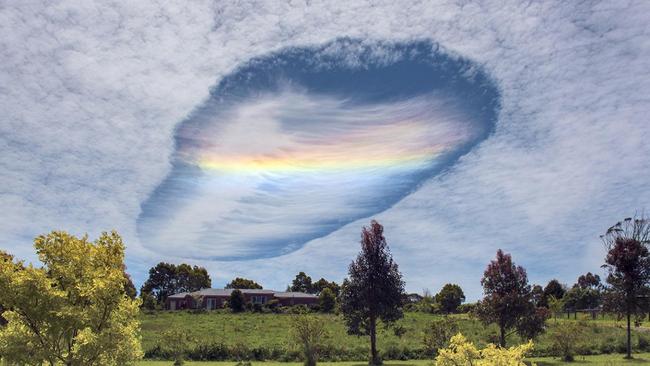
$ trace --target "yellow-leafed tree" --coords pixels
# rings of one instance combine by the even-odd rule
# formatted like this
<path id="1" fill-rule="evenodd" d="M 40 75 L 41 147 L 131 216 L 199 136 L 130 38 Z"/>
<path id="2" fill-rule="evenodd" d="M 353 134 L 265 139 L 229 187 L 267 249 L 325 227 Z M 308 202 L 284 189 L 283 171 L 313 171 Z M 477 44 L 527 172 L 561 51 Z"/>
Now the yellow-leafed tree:
<path id="1" fill-rule="evenodd" d="M 121 238 L 116 232 L 104 233 L 94 242 L 88 241 L 87 237 L 79 238 L 63 232 L 53 232 L 35 239 L 34 247 L 43 266 L 37 267 L 14 261 L 12 257 L 7 255 L 0 256 L 0 305 L 6 310 L 2 315 L 8 323 L 0 329 L 0 357 L 10 365 L 64 365 L 68 366 L 95 365 L 127 365 L 142 357 L 138 323 L 139 300 L 132 300 L 125 294 L 124 257 L 124 246 Z"/>
<path id="2" fill-rule="evenodd" d="M 523 360 L 527 353 L 531 351 L 533 347 L 532 341 L 519 346 L 507 348 L 503 348 L 490 344 L 482 350 L 477 349 L 474 344 L 467 340 L 463 335 L 459 333 L 451 338 L 449 347 L 439 351 L 435 364 L 437 366 L 525 366 Z"/>

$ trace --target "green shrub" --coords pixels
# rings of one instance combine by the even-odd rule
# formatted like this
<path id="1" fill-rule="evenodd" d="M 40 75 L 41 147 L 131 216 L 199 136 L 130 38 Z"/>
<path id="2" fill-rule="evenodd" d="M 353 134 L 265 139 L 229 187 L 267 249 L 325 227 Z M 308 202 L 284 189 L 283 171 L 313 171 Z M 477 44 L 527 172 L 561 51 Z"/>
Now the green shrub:
<path id="1" fill-rule="evenodd" d="M 430 323 L 424 331 L 423 343 L 426 353 L 430 355 L 436 355 L 438 350 L 447 346 L 449 341 L 458 331 L 458 324 L 455 319 L 446 316 L 442 318 L 436 319 Z"/>

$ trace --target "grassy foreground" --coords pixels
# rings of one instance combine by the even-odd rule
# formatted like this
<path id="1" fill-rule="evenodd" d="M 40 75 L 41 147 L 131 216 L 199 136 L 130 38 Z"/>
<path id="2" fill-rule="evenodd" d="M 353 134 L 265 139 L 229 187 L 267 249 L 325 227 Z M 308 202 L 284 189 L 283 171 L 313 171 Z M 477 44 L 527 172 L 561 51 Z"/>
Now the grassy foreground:
<path id="1" fill-rule="evenodd" d="M 579 356 L 574 362 L 568 363 L 550 357 L 538 358 L 531 358 L 526 362 L 533 362 L 540 366 L 573 365 L 580 366 L 584 365 L 595 366 L 639 365 L 644 364 L 650 364 L 650 353 L 634 354 L 635 359 L 631 360 L 624 360 L 622 354 L 618 354 L 587 356 Z M 411 360 L 409 361 L 389 361 L 385 362 L 384 366 L 432 366 L 432 360 Z M 185 366 L 235 366 L 235 362 L 222 361 L 220 362 L 186 362 Z M 321 362 L 317 365 L 326 366 L 367 366 L 367 363 L 363 361 L 354 361 L 352 362 Z M 251 366 L 302 366 L 302 363 L 294 362 L 253 362 Z M 137 364 L 139 366 L 168 366 L 172 365 L 172 361 L 143 361 Z"/>
<path id="2" fill-rule="evenodd" d="M 203 349 L 202 353 L 194 353 L 193 359 L 226 360 L 242 359 L 259 360 L 298 361 L 299 353 L 291 339 L 292 319 L 297 315 L 249 313 L 233 314 L 225 310 L 205 313 L 175 312 L 159 312 L 141 315 L 143 347 L 149 359 L 165 359 L 162 333 L 171 327 L 183 329 L 196 339 L 195 349 Z M 423 339 L 424 330 L 438 315 L 409 312 L 396 324 L 404 330 L 403 334 L 396 334 L 393 328 L 380 328 L 378 334 L 378 346 L 384 359 L 405 359 L 428 358 L 424 352 Z M 625 334 L 623 323 L 610 319 L 580 320 L 583 336 L 578 349 L 578 354 L 609 354 L 625 352 Z M 323 360 L 340 361 L 362 359 L 368 354 L 368 338 L 348 335 L 341 317 L 330 314 L 317 314 L 326 320 L 329 337 L 326 341 L 330 350 Z M 478 321 L 463 315 L 456 315 L 459 331 L 480 348 L 497 341 L 497 328 L 492 326 L 487 327 Z M 548 320 L 548 332 L 535 341 L 534 356 L 553 356 L 551 345 L 554 330 L 575 319 Z M 650 352 L 650 333 L 648 328 L 636 328 L 633 335 L 634 352 Z M 522 342 L 514 335 L 508 338 L 509 346 Z M 618 356 L 601 356 L 604 361 L 611 357 L 620 361 Z"/>

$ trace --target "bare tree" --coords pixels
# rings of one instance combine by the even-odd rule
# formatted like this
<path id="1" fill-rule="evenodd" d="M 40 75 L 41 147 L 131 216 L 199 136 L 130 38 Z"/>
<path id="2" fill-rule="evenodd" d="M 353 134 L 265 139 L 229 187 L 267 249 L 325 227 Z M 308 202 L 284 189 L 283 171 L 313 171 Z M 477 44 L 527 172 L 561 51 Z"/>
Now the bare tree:
<path id="1" fill-rule="evenodd" d="M 605 303 L 608 308 L 626 316 L 627 322 L 627 347 L 626 358 L 631 358 L 631 315 L 636 314 L 641 314 L 648 310 L 650 290 L 650 252 L 647 247 L 650 242 L 650 221 L 642 215 L 639 217 L 627 218 L 609 228 L 601 238 L 608 252 L 603 267 L 608 271 L 606 297 Z"/>

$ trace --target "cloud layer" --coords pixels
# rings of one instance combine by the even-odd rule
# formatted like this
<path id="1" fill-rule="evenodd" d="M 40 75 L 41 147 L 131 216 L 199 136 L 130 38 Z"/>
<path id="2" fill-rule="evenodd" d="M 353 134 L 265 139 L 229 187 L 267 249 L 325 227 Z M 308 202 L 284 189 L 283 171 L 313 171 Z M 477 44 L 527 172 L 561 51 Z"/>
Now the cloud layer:
<path id="1" fill-rule="evenodd" d="M 494 133 L 450 170 L 434 178 L 376 218 L 386 225 L 387 236 L 411 290 L 436 289 L 446 282 L 459 282 L 472 299 L 480 296 L 479 280 L 485 265 L 499 247 L 513 253 L 515 261 L 527 267 L 533 281 L 545 281 L 553 277 L 572 282 L 582 271 L 597 270 L 603 254 L 597 235 L 615 221 L 649 205 L 650 127 L 646 120 L 650 102 L 643 92 L 650 87 L 650 3 L 643 1 L 601 2 L 525 2 L 514 1 L 454 1 L 398 3 L 333 2 L 170 2 L 163 5 L 153 1 L 93 4 L 81 1 L 41 2 L 9 2 L 0 7 L 0 151 L 0 246 L 26 258 L 33 258 L 30 237 L 55 228 L 94 235 L 103 230 L 116 228 L 127 238 L 130 269 L 141 279 L 149 266 L 160 260 L 181 260 L 158 252 L 138 241 L 137 222 L 143 204 L 173 169 L 175 128 L 210 97 L 210 88 L 249 59 L 289 47 L 325 44 L 340 37 L 402 41 L 425 39 L 436 41 L 447 54 L 466 57 L 491 75 L 501 93 L 501 108 Z M 226 262 L 193 259 L 194 263 L 208 266 L 218 286 L 236 275 L 252 276 L 270 287 L 283 287 L 299 269 L 334 279 L 343 278 L 346 264 L 356 252 L 359 228 L 369 220 L 364 217 L 287 255 L 272 259 Z"/>

